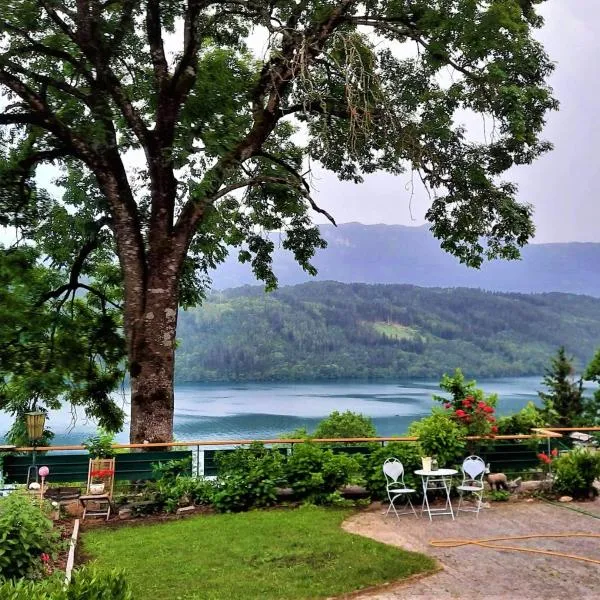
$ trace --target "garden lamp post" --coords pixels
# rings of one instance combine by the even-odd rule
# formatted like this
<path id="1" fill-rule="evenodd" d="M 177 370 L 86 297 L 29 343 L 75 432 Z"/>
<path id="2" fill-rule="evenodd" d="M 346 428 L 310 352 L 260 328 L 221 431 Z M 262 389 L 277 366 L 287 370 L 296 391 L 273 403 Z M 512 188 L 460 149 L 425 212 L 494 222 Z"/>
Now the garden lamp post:
<path id="1" fill-rule="evenodd" d="M 31 474 L 32 472 L 37 483 L 38 473 L 36 466 L 36 444 L 43 436 L 46 416 L 44 412 L 38 411 L 33 411 L 25 414 L 27 433 L 32 445 L 32 465 L 29 465 L 27 477 L 27 486 L 29 486 Z"/>

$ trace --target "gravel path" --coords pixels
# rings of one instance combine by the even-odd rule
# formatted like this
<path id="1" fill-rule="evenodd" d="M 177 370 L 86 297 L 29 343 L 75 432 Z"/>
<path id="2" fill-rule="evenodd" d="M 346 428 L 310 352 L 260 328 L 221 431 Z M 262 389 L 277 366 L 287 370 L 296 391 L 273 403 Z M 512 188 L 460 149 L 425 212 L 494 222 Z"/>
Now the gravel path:
<path id="1" fill-rule="evenodd" d="M 429 541 L 433 539 L 463 538 L 476 539 L 506 535 L 546 534 L 553 533 L 600 533 L 600 520 L 541 502 L 493 503 L 492 508 L 483 510 L 477 521 L 474 514 L 463 513 L 455 522 L 448 517 L 437 516 L 431 524 L 427 518 L 416 519 L 411 516 L 402 516 L 400 522 L 394 517 L 383 517 L 381 507 L 375 506 L 370 510 L 351 517 L 343 526 L 347 531 L 369 537 L 385 543 L 429 554 L 436 558 L 444 569 L 438 573 L 415 581 L 388 587 L 379 591 L 355 595 L 354 600 L 391 600 L 464 598 L 469 600 L 480 599 L 551 600 L 600 598 L 600 566 L 570 559 L 468 546 L 447 549 L 430 547 Z M 600 539 L 586 538 L 563 538 L 559 539 L 542 539 L 503 543 L 586 556 L 600 560 Z M 569 504 L 600 515 L 600 501 L 578 505 Z"/>

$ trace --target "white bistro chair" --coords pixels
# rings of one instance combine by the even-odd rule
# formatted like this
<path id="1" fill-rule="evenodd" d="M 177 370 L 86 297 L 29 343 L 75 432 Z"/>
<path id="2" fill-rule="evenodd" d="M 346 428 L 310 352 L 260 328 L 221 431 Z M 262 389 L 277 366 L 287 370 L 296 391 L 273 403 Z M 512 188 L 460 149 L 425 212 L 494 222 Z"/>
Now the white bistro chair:
<path id="1" fill-rule="evenodd" d="M 401 462 L 395 458 L 388 458 L 384 463 L 383 468 L 383 472 L 386 478 L 386 489 L 390 505 L 385 515 L 389 514 L 391 509 L 395 514 L 399 519 L 399 515 L 412 513 L 416 516 L 418 516 L 410 499 L 410 494 L 414 494 L 416 490 L 407 487 L 404 482 L 404 468 Z M 411 511 L 398 512 L 395 505 L 395 501 L 400 498 L 406 498 L 406 507 L 410 507 Z"/>
<path id="2" fill-rule="evenodd" d="M 468 457 L 463 461 L 461 469 L 463 476 L 462 483 L 457 487 L 460 497 L 457 512 L 457 516 L 460 511 L 467 512 L 475 512 L 478 519 L 479 512 L 481 508 L 484 488 L 484 483 L 483 479 L 486 471 L 486 466 L 484 461 L 480 457 L 472 455 Z M 475 497 L 476 503 L 474 507 L 469 506 L 465 507 L 462 506 L 464 494 L 470 494 Z"/>

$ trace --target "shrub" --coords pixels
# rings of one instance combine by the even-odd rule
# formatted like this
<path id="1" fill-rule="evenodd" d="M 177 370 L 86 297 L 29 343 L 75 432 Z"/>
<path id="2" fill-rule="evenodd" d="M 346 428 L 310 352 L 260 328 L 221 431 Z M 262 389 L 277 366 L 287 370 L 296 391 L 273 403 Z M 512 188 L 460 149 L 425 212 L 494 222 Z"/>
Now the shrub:
<path id="1" fill-rule="evenodd" d="M 0 599 L 5 600 L 132 600 L 133 597 L 129 587 L 121 573 L 116 571 L 108 572 L 99 572 L 89 566 L 84 568 L 74 571 L 71 583 L 65 589 L 64 584 L 64 575 L 57 575 L 41 581 L 13 580 L 0 583 Z"/>
<path id="2" fill-rule="evenodd" d="M 146 487 L 144 495 L 154 501 L 153 510 L 163 509 L 167 512 L 174 512 L 179 506 L 212 504 L 216 486 L 214 482 L 200 478 L 194 478 L 186 473 L 190 473 L 191 457 L 181 459 L 162 462 L 153 465 L 154 482 L 150 482 Z"/>
<path id="3" fill-rule="evenodd" d="M 158 479 L 157 481 L 149 483 L 145 491 L 145 496 L 150 498 L 155 502 L 155 506 L 159 509 L 163 509 L 167 512 L 174 512 L 179 506 L 198 505 L 210 505 L 213 501 L 216 489 L 216 484 L 211 481 L 200 478 L 194 478 L 190 476 L 179 475 Z"/>
<path id="4" fill-rule="evenodd" d="M 214 507 L 221 512 L 235 512 L 272 505 L 277 501 L 277 487 L 282 484 L 283 464 L 283 455 L 276 450 L 264 448 L 261 444 L 256 443 L 247 448 L 238 448 L 233 452 L 217 457 L 219 478 L 218 488 L 213 498 Z"/>
<path id="5" fill-rule="evenodd" d="M 352 438 L 377 437 L 377 432 L 371 418 L 351 411 L 346 411 L 342 413 L 335 411 L 319 423 L 313 435 L 314 438 Z"/>
<path id="6" fill-rule="evenodd" d="M 594 480 L 600 476 L 600 453 L 596 451 L 581 448 L 572 450 L 567 453 L 560 455 L 553 463 L 555 478 L 553 486 L 554 491 L 561 494 L 567 494 L 576 497 L 584 497 L 590 494 L 594 490 L 593 485 Z"/>
<path id="7" fill-rule="evenodd" d="M 419 445 L 423 455 L 437 457 L 439 467 L 450 467 L 460 462 L 464 458 L 466 443 L 464 438 L 466 433 L 464 428 L 460 425 L 447 413 L 434 409 L 431 416 L 412 423 L 409 428 L 409 435 L 419 437 Z"/>
<path id="8" fill-rule="evenodd" d="M 152 465 L 153 476 L 156 480 L 161 479 L 173 479 L 179 475 L 187 475 L 191 474 L 191 470 L 192 458 L 188 456 L 187 458 L 170 460 L 163 462 L 159 462 Z"/>
<path id="9" fill-rule="evenodd" d="M 386 489 L 386 480 L 382 468 L 386 459 L 394 457 L 401 461 L 405 470 L 404 480 L 407 486 L 416 490 L 417 497 L 421 496 L 421 482 L 419 477 L 414 475 L 414 471 L 422 467 L 420 455 L 420 449 L 418 443 L 409 443 L 393 442 L 377 450 L 365 458 L 364 475 L 365 487 L 373 498 L 382 500 L 387 498 Z"/>
<path id="10" fill-rule="evenodd" d="M 529 434 L 533 428 L 542 428 L 547 425 L 546 420 L 541 411 L 537 408 L 533 402 L 529 402 L 525 407 L 518 412 L 508 416 L 500 417 L 497 424 L 499 433 L 504 435 L 525 434 Z"/>
<path id="11" fill-rule="evenodd" d="M 344 454 L 335 455 L 331 450 L 321 448 L 312 443 L 308 442 L 297 446 L 292 454 L 287 460 L 285 472 L 287 481 L 292 488 L 297 497 L 319 504 L 330 504 L 332 500 L 332 495 L 342 486 L 349 483 L 352 477 L 360 472 L 359 463 L 353 458 Z"/>
<path id="12" fill-rule="evenodd" d="M 52 521 L 46 517 L 39 505 L 27 495 L 15 492 L 0 500 L 0 579 L 23 578 L 32 578 L 41 574 L 43 565 L 41 558 L 42 554 L 55 555 L 59 545 L 59 535 L 53 528 Z"/>

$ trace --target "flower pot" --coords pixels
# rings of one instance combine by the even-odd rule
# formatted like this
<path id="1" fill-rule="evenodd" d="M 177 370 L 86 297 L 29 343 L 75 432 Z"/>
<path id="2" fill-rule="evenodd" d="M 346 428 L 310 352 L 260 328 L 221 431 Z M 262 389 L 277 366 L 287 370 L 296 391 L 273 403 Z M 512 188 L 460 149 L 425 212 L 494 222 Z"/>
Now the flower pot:
<path id="1" fill-rule="evenodd" d="M 105 484 L 103 483 L 93 483 L 91 484 L 90 485 L 90 492 L 92 495 L 96 495 L 103 494 L 104 492 Z"/>

